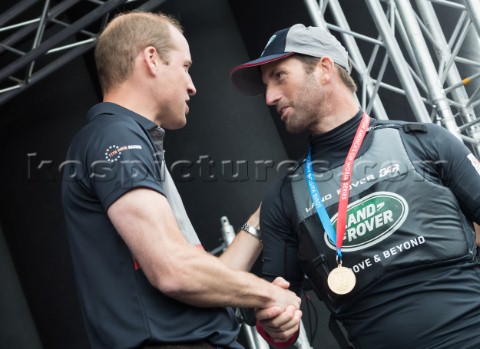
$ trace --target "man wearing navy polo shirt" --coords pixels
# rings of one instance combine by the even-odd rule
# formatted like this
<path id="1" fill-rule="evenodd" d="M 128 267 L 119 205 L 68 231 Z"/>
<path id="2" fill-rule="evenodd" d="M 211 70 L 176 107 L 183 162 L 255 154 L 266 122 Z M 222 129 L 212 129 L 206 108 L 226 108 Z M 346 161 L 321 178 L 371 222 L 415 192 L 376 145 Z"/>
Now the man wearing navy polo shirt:
<path id="1" fill-rule="evenodd" d="M 189 99 L 196 91 L 188 71 L 192 62 L 188 44 L 177 21 L 165 15 L 139 12 L 120 15 L 110 22 L 99 38 L 95 52 L 98 73 L 104 96 L 103 102 L 94 106 L 88 113 L 89 122 L 74 138 L 69 149 L 62 190 L 62 196 L 76 279 L 88 336 L 92 348 L 242 348 L 236 339 L 239 327 L 233 312 L 228 306 L 270 309 L 272 316 L 278 315 L 282 321 L 289 321 L 293 331 L 298 330 L 300 298 L 287 289 L 288 284 L 283 278 L 270 283 L 246 272 L 256 259 L 261 249 L 257 212 L 251 216 L 227 251 L 219 259 L 205 252 L 188 218 L 179 195 L 164 164 L 163 151 L 164 129 L 176 129 L 185 126 Z"/>

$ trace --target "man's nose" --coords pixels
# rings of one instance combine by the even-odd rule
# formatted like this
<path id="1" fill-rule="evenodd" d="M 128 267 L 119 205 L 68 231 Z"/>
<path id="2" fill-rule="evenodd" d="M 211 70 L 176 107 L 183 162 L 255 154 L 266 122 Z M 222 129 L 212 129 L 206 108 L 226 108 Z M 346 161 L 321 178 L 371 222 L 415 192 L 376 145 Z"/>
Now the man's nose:
<path id="1" fill-rule="evenodd" d="M 272 87 L 267 85 L 266 88 L 265 92 L 265 96 L 266 104 L 270 106 L 274 106 L 277 102 L 279 99 L 279 94 L 277 90 Z"/>

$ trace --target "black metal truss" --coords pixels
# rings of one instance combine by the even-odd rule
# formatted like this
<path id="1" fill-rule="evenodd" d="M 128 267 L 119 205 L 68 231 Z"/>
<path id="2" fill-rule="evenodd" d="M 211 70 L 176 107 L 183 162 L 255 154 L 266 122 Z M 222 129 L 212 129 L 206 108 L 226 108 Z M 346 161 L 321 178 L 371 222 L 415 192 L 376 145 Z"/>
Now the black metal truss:
<path id="1" fill-rule="evenodd" d="M 82 55 L 93 47 L 98 36 L 104 27 L 112 13 L 128 3 L 131 9 L 136 9 L 148 11 L 155 9 L 167 0 L 109 0 L 105 1 L 93 0 L 66 0 L 55 2 L 48 0 L 22 0 L 11 6 L 0 15 L 0 81 L 0 106 L 35 83 L 41 80 L 67 63 Z"/>

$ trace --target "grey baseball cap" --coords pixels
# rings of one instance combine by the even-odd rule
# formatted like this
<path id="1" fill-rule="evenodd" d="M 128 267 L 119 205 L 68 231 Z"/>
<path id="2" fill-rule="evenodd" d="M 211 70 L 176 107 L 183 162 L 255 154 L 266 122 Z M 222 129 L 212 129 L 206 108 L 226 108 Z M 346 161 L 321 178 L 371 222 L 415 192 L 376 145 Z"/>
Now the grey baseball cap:
<path id="1" fill-rule="evenodd" d="M 258 59 L 242 64 L 234 68 L 230 71 L 230 75 L 233 85 L 243 94 L 249 96 L 255 96 L 263 93 L 265 89 L 262 79 L 259 66 L 291 56 L 296 53 L 321 58 L 319 57 L 329 56 L 336 63 L 342 67 L 350 74 L 350 69 L 348 53 L 336 38 L 325 29 L 321 27 L 306 27 L 302 24 L 296 24 L 291 27 L 278 31 L 270 38 L 261 55 Z"/>

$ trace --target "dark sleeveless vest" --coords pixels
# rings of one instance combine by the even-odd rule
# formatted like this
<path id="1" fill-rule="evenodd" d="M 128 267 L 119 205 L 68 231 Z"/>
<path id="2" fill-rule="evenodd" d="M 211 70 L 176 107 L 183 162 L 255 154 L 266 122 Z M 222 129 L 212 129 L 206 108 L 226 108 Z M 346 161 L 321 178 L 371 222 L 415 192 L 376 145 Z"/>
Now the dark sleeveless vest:
<path id="1" fill-rule="evenodd" d="M 347 222 L 342 250 L 343 266 L 352 268 L 356 275 L 357 281 L 355 288 L 348 295 L 337 295 L 328 290 L 327 275 L 336 265 L 335 242 L 330 241 L 322 226 L 311 199 L 305 179 L 303 165 L 297 169 L 292 180 L 292 187 L 297 214 L 296 232 L 299 242 L 298 255 L 301 266 L 316 292 L 334 314 L 339 314 L 353 303 L 355 299 L 380 283 L 387 276 L 391 277 L 398 273 L 406 273 L 435 264 L 449 263 L 463 259 L 472 260 L 476 252 L 474 231 L 462 213 L 455 197 L 449 188 L 430 180 L 422 171 L 432 172 L 432 167 L 427 164 L 413 164 L 403 144 L 400 132 L 416 132 L 415 125 L 410 129 L 407 124 L 380 124 L 368 132 L 374 132 L 371 147 L 354 162 L 347 216 Z M 316 182 L 324 204 L 335 229 L 336 227 L 340 182 L 342 169 L 342 165 L 322 173 L 315 173 Z M 403 137 L 414 137 L 404 133 Z"/>

